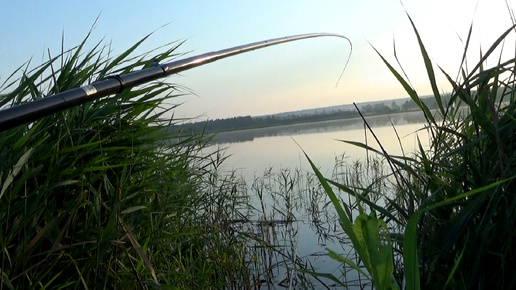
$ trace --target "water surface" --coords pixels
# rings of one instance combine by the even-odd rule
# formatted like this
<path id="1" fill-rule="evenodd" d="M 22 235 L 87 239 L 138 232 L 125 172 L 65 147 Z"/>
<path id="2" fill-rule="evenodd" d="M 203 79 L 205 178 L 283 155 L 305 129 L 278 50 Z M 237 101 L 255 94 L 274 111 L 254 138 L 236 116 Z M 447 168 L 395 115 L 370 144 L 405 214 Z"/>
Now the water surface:
<path id="1" fill-rule="evenodd" d="M 363 161 L 368 157 L 378 156 L 374 152 L 343 142 L 342 140 L 367 143 L 371 147 L 381 150 L 376 138 L 390 155 L 410 155 L 416 147 L 419 139 L 424 149 L 428 147 L 428 134 L 423 128 L 424 116 L 418 112 L 386 116 L 374 116 L 366 119 L 373 130 L 373 134 L 366 129 L 362 119 L 337 120 L 234 132 L 221 133 L 215 137 L 216 143 L 209 149 L 224 148 L 228 157 L 222 168 L 227 171 L 235 171 L 245 179 L 251 206 L 246 212 L 248 223 L 238 224 L 238 229 L 254 236 L 261 241 L 252 246 L 249 263 L 253 266 L 263 284 L 272 289 L 309 283 L 316 288 L 333 287 L 335 283 L 325 278 L 314 278 L 294 270 L 299 268 L 310 269 L 323 273 L 330 273 L 353 288 L 359 288 L 360 280 L 356 272 L 345 267 L 327 256 L 326 247 L 349 258 L 355 258 L 346 236 L 342 231 L 336 214 L 326 195 L 313 175 L 313 172 L 303 153 L 303 149 L 326 177 L 345 182 L 350 170 L 365 170 L 358 173 L 367 182 L 368 169 L 349 167 L 356 161 Z M 350 199 L 344 194 L 340 193 L 343 201 Z M 387 164 L 381 164 L 382 170 L 388 170 Z"/>
<path id="2" fill-rule="evenodd" d="M 255 173 L 259 174 L 268 168 L 298 168 L 309 169 L 303 150 L 307 153 L 311 160 L 326 171 L 333 168 L 335 157 L 345 154 L 350 160 L 363 160 L 368 153 L 364 149 L 341 142 L 343 140 L 367 143 L 369 146 L 380 149 L 372 134 L 365 128 L 363 120 L 359 118 L 319 122 L 232 132 L 219 133 L 215 138 L 215 147 L 224 148 L 229 157 L 225 165 L 229 169 L 234 169 L 243 172 L 245 176 L 252 177 Z M 391 115 L 374 116 L 365 118 L 386 151 L 392 154 L 411 153 L 416 146 L 418 136 L 424 145 L 428 145 L 428 136 L 426 131 L 421 131 L 425 117 L 419 112 L 411 112 Z"/>

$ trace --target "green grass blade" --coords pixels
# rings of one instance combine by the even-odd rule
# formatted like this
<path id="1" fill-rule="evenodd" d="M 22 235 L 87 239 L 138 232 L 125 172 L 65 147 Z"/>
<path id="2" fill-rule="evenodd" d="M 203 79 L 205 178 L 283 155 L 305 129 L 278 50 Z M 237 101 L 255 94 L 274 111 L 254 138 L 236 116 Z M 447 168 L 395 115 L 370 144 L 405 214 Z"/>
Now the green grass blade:
<path id="1" fill-rule="evenodd" d="M 389 218 L 393 220 L 397 223 L 401 223 L 394 215 L 383 207 L 376 204 L 375 203 L 364 196 L 360 194 L 358 194 L 350 188 L 344 185 L 331 180 L 327 180 L 328 182 L 336 187 L 354 197 L 357 197 L 360 201 L 365 203 L 371 208 L 375 210 Z"/>
<path id="2" fill-rule="evenodd" d="M 392 66 L 379 52 L 376 48 L 372 47 L 380 57 L 384 63 L 402 86 L 410 97 L 416 104 L 424 113 L 426 118 L 432 123 L 435 123 L 435 120 L 433 116 L 428 108 L 421 100 L 416 92 L 408 83 Z"/>
<path id="3" fill-rule="evenodd" d="M 406 227 L 403 245 L 404 245 L 404 250 L 403 257 L 405 265 L 405 276 L 407 284 L 407 289 L 420 289 L 419 267 L 419 263 L 417 251 L 417 225 L 420 216 L 424 213 L 437 208 L 448 205 L 454 201 L 462 199 L 480 193 L 504 183 L 515 178 L 514 177 L 496 182 L 464 193 L 427 207 L 418 210 L 410 217 Z"/>
<path id="4" fill-rule="evenodd" d="M 410 21 L 417 38 L 422 57 L 423 57 L 426 69 L 429 79 L 433 94 L 437 102 L 437 104 L 440 110 L 442 115 L 444 115 L 445 111 L 443 106 L 441 96 L 437 84 L 433 67 L 431 61 L 424 45 L 417 29 L 412 19 L 408 13 L 406 14 Z"/>
<path id="5" fill-rule="evenodd" d="M 451 271 L 445 284 L 444 288 L 448 288 L 447 287 L 452 279 L 461 261 L 465 251 L 466 247 L 464 247 L 461 252 L 454 265 Z"/>
<path id="6" fill-rule="evenodd" d="M 1 200 L 4 194 L 15 178 L 21 170 L 23 166 L 27 163 L 35 148 L 31 148 L 25 152 L 20 158 L 9 173 L 8 174 L 5 181 L 3 183 L 2 188 L 0 192 L 0 200 Z"/>
<path id="7" fill-rule="evenodd" d="M 328 251 L 328 256 L 333 259 L 341 263 L 342 263 L 346 264 L 350 266 L 358 272 L 363 275 L 369 279 L 371 279 L 371 276 L 367 273 L 360 267 L 357 265 L 351 260 L 335 252 L 328 248 L 325 249 Z"/>
<path id="8" fill-rule="evenodd" d="M 359 252 L 359 254 L 366 255 L 364 252 L 360 253 L 361 249 L 360 244 L 353 230 L 353 225 L 350 219 L 344 210 L 339 200 L 326 180 L 322 175 L 315 165 L 304 151 L 303 152 L 305 156 L 309 162 L 319 181 L 330 198 L 331 201 L 335 208 L 340 219 L 341 223 L 343 229 L 349 237 L 353 244 Z"/>
<path id="9" fill-rule="evenodd" d="M 466 79 L 473 79 L 473 75 L 477 73 L 477 70 L 479 70 L 485 62 L 496 49 L 500 44 L 502 44 L 507 37 L 516 27 L 516 25 L 513 25 L 508 29 L 499 37 L 497 39 L 490 47 L 486 53 L 481 56 L 481 58 L 477 64 L 472 70 Z"/>

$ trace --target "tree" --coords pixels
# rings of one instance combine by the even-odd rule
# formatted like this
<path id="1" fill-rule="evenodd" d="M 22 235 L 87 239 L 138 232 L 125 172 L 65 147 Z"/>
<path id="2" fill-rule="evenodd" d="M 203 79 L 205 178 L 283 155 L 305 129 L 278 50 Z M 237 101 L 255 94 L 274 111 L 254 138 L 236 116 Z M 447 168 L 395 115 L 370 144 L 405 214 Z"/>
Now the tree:
<path id="1" fill-rule="evenodd" d="M 395 101 L 392 101 L 391 105 L 390 107 L 393 112 L 399 112 L 400 110 L 399 104 L 398 106 Z"/>

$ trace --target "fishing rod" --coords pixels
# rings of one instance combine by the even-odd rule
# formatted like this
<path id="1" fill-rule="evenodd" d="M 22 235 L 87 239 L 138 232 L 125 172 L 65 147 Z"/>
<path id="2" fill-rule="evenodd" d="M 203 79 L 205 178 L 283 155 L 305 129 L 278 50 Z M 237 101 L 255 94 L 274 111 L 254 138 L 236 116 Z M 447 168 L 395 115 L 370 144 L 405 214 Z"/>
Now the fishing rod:
<path id="1" fill-rule="evenodd" d="M 163 64 L 155 63 L 153 67 L 148 68 L 120 75 L 116 75 L 108 76 L 107 79 L 94 82 L 90 84 L 36 100 L 31 102 L 1 110 L 0 111 L 0 132 L 13 128 L 17 126 L 35 121 L 38 119 L 69 108 L 103 97 L 119 93 L 126 89 L 193 68 L 221 59 L 262 48 L 288 42 L 311 38 L 322 37 L 337 37 L 346 39 L 351 44 L 350 40 L 346 37 L 338 34 L 328 33 L 311 33 L 278 38 L 262 41 L 198 55 Z"/>

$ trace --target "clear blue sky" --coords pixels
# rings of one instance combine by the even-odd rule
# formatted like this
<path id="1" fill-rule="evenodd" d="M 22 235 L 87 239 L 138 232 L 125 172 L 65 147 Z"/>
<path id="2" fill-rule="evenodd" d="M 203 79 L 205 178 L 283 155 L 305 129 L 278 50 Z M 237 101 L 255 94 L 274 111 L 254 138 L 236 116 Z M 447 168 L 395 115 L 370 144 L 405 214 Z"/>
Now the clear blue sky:
<path id="1" fill-rule="evenodd" d="M 354 49 L 348 66 L 338 87 L 334 87 L 348 56 L 350 46 L 344 41 L 336 38 L 306 40 L 253 52 L 217 62 L 170 77 L 168 81 L 186 86 L 198 95 L 184 96 L 176 101 L 185 103 L 177 109 L 176 115 L 183 117 L 205 116 L 215 118 L 243 115 L 257 115 L 374 100 L 405 97 L 403 90 L 372 49 L 370 43 L 390 60 L 393 60 L 393 40 L 396 40 L 396 51 L 414 87 L 422 94 L 430 93 L 415 38 L 405 11 L 409 13 L 418 27 L 432 59 L 452 75 L 456 75 L 463 49 L 459 36 L 465 39 L 471 22 L 474 21 L 471 60 L 476 60 L 481 44 L 484 52 L 493 40 L 510 27 L 511 23 L 505 0 L 442 0 L 430 1 L 408 0 L 402 2 L 395 0 L 344 1 L 282 1 L 272 0 L 250 1 L 152 1 L 0 1 L 0 81 L 4 80 L 17 67 L 32 57 L 35 64 L 41 62 L 42 55 L 49 49 L 57 54 L 61 46 L 61 33 L 65 33 L 65 47 L 71 47 L 79 43 L 90 29 L 96 17 L 100 15 L 91 44 L 102 38 L 112 42 L 115 53 L 124 50 L 147 34 L 168 23 L 147 41 L 143 48 L 151 49 L 174 40 L 188 40 L 179 50 L 193 55 L 262 40 L 296 34 L 318 32 L 340 33 L 351 39 Z M 514 54 L 514 41 L 508 43 Z M 443 81 L 441 89 L 450 90 Z"/>

